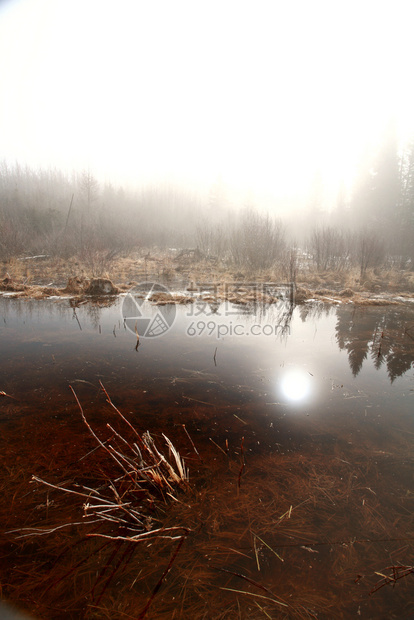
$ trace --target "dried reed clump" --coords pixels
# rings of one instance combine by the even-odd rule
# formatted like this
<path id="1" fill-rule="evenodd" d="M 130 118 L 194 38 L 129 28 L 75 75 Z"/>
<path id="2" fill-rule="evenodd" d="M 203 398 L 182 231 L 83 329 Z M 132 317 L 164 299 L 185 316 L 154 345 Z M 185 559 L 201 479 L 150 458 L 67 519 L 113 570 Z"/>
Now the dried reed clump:
<path id="1" fill-rule="evenodd" d="M 298 287 L 295 292 L 295 303 L 300 304 L 302 303 L 311 297 L 311 292 L 307 289 L 303 287 Z"/>
<path id="2" fill-rule="evenodd" d="M 356 297 L 354 301 L 357 304 L 361 306 L 383 306 L 396 305 L 400 305 L 400 301 L 387 298 L 372 298 Z"/>
<path id="3" fill-rule="evenodd" d="M 342 290 L 337 294 L 341 297 L 353 297 L 355 293 L 354 292 L 351 288 L 346 288 Z"/>
<path id="4" fill-rule="evenodd" d="M 318 289 L 314 291 L 314 295 L 319 296 L 327 296 L 332 295 L 332 291 L 331 289 L 323 288 L 318 288 Z"/>
<path id="5" fill-rule="evenodd" d="M 14 279 L 9 276 L 7 276 L 2 280 L 0 282 L 0 290 L 2 291 L 13 292 L 21 292 L 26 290 L 26 286 L 22 284 L 20 284 L 14 281 Z"/>
<path id="6" fill-rule="evenodd" d="M 66 287 L 61 291 L 64 293 L 76 295 L 83 294 L 85 289 L 89 284 L 89 280 L 82 276 L 73 276 L 68 279 Z"/>
<path id="7" fill-rule="evenodd" d="M 27 291 L 27 295 L 35 299 L 42 299 L 46 297 L 56 297 L 61 296 L 61 290 L 54 287 L 28 287 Z"/>
<path id="8" fill-rule="evenodd" d="M 92 278 L 89 283 L 86 287 L 84 292 L 88 295 L 98 296 L 103 295 L 116 295 L 119 293 L 119 289 L 115 286 L 110 279 L 106 278 Z"/>
<path id="9" fill-rule="evenodd" d="M 194 302 L 194 298 L 190 296 L 177 293 L 172 294 L 163 292 L 155 292 L 149 297 L 149 301 L 154 304 L 160 306 L 170 304 L 185 304 Z"/>
<path id="10" fill-rule="evenodd" d="M 111 466 L 103 481 L 91 485 L 75 484 L 71 487 L 53 484 L 34 476 L 33 481 L 84 499 L 82 520 L 85 525 L 92 523 L 111 527 L 97 530 L 91 535 L 113 540 L 136 542 L 156 536 L 165 536 L 174 538 L 179 530 L 182 534 L 184 527 L 159 528 L 155 526 L 153 516 L 160 501 L 165 502 L 169 499 L 176 500 L 174 494 L 178 488 L 189 486 L 189 476 L 185 463 L 172 443 L 164 434 L 163 437 L 169 452 L 168 457 L 158 448 L 154 439 L 149 432 L 140 434 L 114 405 L 102 384 L 101 385 L 108 403 L 120 418 L 128 430 L 130 437 L 126 438 L 108 423 L 107 428 L 111 436 L 104 440 L 100 439 L 87 420 L 82 407 L 72 387 L 71 388 L 80 410 L 82 418 L 90 433 L 97 443 L 97 448 L 101 448 L 109 458 Z M 20 532 L 22 537 L 37 535 L 49 531 L 36 528 L 26 528 Z M 51 528 L 50 532 L 66 526 L 62 524 L 56 528 Z M 74 525 L 70 522 L 68 526 Z"/>
<path id="11" fill-rule="evenodd" d="M 96 278 L 88 279 L 82 276 L 74 276 L 69 278 L 66 287 L 60 292 L 73 295 L 86 295 L 97 296 L 116 295 L 119 293 L 119 289 L 114 285 L 110 279 L 104 278 Z"/>

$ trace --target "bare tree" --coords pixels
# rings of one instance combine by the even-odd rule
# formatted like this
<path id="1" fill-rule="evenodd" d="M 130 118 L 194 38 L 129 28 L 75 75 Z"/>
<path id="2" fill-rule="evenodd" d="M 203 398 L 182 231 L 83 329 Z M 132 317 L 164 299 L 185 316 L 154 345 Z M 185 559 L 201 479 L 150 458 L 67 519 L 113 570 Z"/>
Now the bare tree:
<path id="1" fill-rule="evenodd" d="M 239 220 L 234 227 L 230 237 L 230 250 L 235 263 L 252 269 L 266 269 L 274 265 L 275 261 L 281 256 L 284 251 L 286 246 L 285 239 L 285 230 L 280 220 L 271 218 L 268 214 L 264 215 L 252 209 L 247 209 L 241 215 Z"/>
<path id="2" fill-rule="evenodd" d="M 398 220 L 400 229 L 396 239 L 397 243 L 400 266 L 404 268 L 408 266 L 414 271 L 414 140 L 412 140 L 402 157 L 401 166 L 401 194 Z"/>
<path id="3" fill-rule="evenodd" d="M 80 194 L 82 198 L 89 215 L 92 205 L 98 200 L 100 191 L 98 182 L 92 174 L 89 169 L 82 172 L 80 183 Z"/>
<path id="4" fill-rule="evenodd" d="M 341 270 L 349 266 L 350 250 L 348 237 L 343 232 L 330 227 L 323 227 L 314 230 L 308 243 L 310 252 L 312 255 L 314 263 L 318 271 L 335 270 Z"/>
<path id="5" fill-rule="evenodd" d="M 359 264 L 361 280 L 365 277 L 368 269 L 381 266 L 384 262 L 385 254 L 384 241 L 378 237 L 376 233 L 372 231 L 365 230 L 360 232 L 357 238 L 356 247 L 356 256 Z"/>

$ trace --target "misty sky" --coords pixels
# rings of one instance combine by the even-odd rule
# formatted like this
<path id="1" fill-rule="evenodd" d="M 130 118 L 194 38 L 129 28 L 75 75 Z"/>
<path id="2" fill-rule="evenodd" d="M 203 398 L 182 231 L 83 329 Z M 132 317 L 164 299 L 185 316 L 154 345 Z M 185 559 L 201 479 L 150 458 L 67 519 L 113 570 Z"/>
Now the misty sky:
<path id="1" fill-rule="evenodd" d="M 327 184 L 349 179 L 359 151 L 366 141 L 375 139 L 384 123 L 393 115 L 402 135 L 414 128 L 414 104 L 412 34 L 414 7 L 413 0 L 248 0 L 3 0 L 0 4 L 0 159 L 67 168 L 87 168 L 102 178 L 139 183 L 148 179 L 167 177 L 186 182 L 213 182 L 220 177 L 231 186 L 283 195 L 302 192 L 319 169 Z"/>

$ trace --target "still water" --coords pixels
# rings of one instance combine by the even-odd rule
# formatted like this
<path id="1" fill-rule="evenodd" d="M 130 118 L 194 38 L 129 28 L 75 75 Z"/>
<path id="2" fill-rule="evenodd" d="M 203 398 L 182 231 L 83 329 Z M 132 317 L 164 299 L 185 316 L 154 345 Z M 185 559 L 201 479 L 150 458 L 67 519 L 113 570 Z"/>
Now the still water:
<path id="1" fill-rule="evenodd" d="M 166 333 L 141 338 L 137 347 L 137 319 L 123 296 L 101 306 L 90 302 L 76 306 L 69 300 L 24 300 L 0 298 L 0 392 L 0 422 L 2 431 L 3 523 L 2 553 L 7 580 L 3 595 L 40 618 L 340 618 L 345 617 L 402 618 L 414 613 L 411 573 L 375 591 L 379 581 L 398 566 L 413 567 L 413 524 L 414 356 L 414 310 L 413 306 L 365 307 L 307 304 L 293 308 L 283 302 L 265 308 L 227 304 L 141 306 L 142 315 L 165 322 Z M 91 424 L 102 430 L 110 417 L 100 387 L 101 381 L 115 404 L 141 432 L 148 430 L 158 438 L 164 433 L 175 443 L 189 467 L 191 490 L 162 507 L 160 522 L 188 527 L 190 533 L 175 555 L 176 541 L 134 545 L 133 551 L 109 548 L 91 550 L 79 526 L 58 533 L 19 539 L 19 528 L 79 521 L 78 507 L 61 499 L 62 493 L 29 483 L 33 474 L 57 484 L 87 475 L 88 452 L 94 447 L 69 386 L 75 390 Z"/>

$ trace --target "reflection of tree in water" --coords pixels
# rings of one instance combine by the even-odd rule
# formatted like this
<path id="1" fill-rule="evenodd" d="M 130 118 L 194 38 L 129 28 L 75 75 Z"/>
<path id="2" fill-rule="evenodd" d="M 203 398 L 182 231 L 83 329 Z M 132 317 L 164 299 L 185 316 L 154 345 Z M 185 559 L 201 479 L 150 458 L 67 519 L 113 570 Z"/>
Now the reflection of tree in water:
<path id="1" fill-rule="evenodd" d="M 322 303 L 312 304 L 305 304 L 298 306 L 289 302 L 278 303 L 274 308 L 272 317 L 273 323 L 278 326 L 278 335 L 280 339 L 286 340 L 290 333 L 290 326 L 294 310 L 297 309 L 301 318 L 302 322 L 312 319 L 318 319 L 324 316 L 328 316 L 336 311 L 335 307 L 329 304 Z"/>
<path id="2" fill-rule="evenodd" d="M 408 371 L 414 362 L 414 338 L 413 315 L 407 308 L 396 310 L 394 308 L 385 310 L 376 308 L 355 307 L 347 305 L 337 308 L 336 338 L 339 348 L 347 350 L 350 366 L 354 376 L 358 375 L 369 353 L 376 369 L 380 368 L 385 361 L 391 383 L 397 377 Z"/>
<path id="3" fill-rule="evenodd" d="M 92 303 L 85 305 L 85 311 L 92 324 L 93 328 L 97 329 L 98 328 L 101 321 L 102 307 L 97 304 L 90 304 Z"/>
<path id="4" fill-rule="evenodd" d="M 349 306 L 343 306 L 338 308 L 337 315 L 336 336 L 339 348 L 347 350 L 350 366 L 354 377 L 360 372 L 362 365 L 368 354 L 369 345 L 371 341 L 376 328 L 377 318 L 374 314 L 362 309 Z"/>
<path id="5" fill-rule="evenodd" d="M 293 314 L 294 309 L 295 307 L 293 303 L 287 303 L 282 306 L 277 319 L 277 324 L 279 331 L 279 337 L 281 341 L 286 340 L 290 333 L 290 326 Z"/>
<path id="6" fill-rule="evenodd" d="M 290 334 L 290 326 L 295 306 L 289 301 L 280 301 L 275 304 L 258 303 L 242 306 L 237 308 L 237 314 L 249 323 L 263 325 L 270 324 L 278 329 L 275 332 L 279 338 L 287 338 Z"/>
<path id="7" fill-rule="evenodd" d="M 75 318 L 77 309 L 81 307 L 83 312 L 86 314 L 93 328 L 98 329 L 101 321 L 102 309 L 111 307 L 117 303 L 117 298 L 113 297 L 106 298 L 89 298 L 85 304 L 85 299 L 77 299 L 69 300 L 70 307 L 73 309 L 73 315 Z"/>
<path id="8" fill-rule="evenodd" d="M 394 335 L 390 344 L 386 359 L 388 372 L 391 382 L 397 377 L 408 371 L 413 364 L 414 356 L 414 339 L 413 332 L 414 330 L 410 331 L 410 323 L 406 321 L 396 326 Z M 411 321 L 411 327 L 414 327 L 413 323 Z"/>
<path id="9" fill-rule="evenodd" d="M 299 311 L 302 322 L 304 322 L 309 319 L 320 318 L 323 316 L 328 316 L 336 311 L 336 307 L 330 304 L 324 303 L 318 302 L 320 303 L 306 303 L 299 306 Z"/>
<path id="10" fill-rule="evenodd" d="M 23 319 L 32 321 L 46 319 L 55 320 L 57 314 L 62 319 L 68 316 L 68 308 L 66 300 L 63 300 L 59 303 L 45 299 L 17 298 L 0 297 L 0 314 L 4 319 L 18 317 Z"/>

